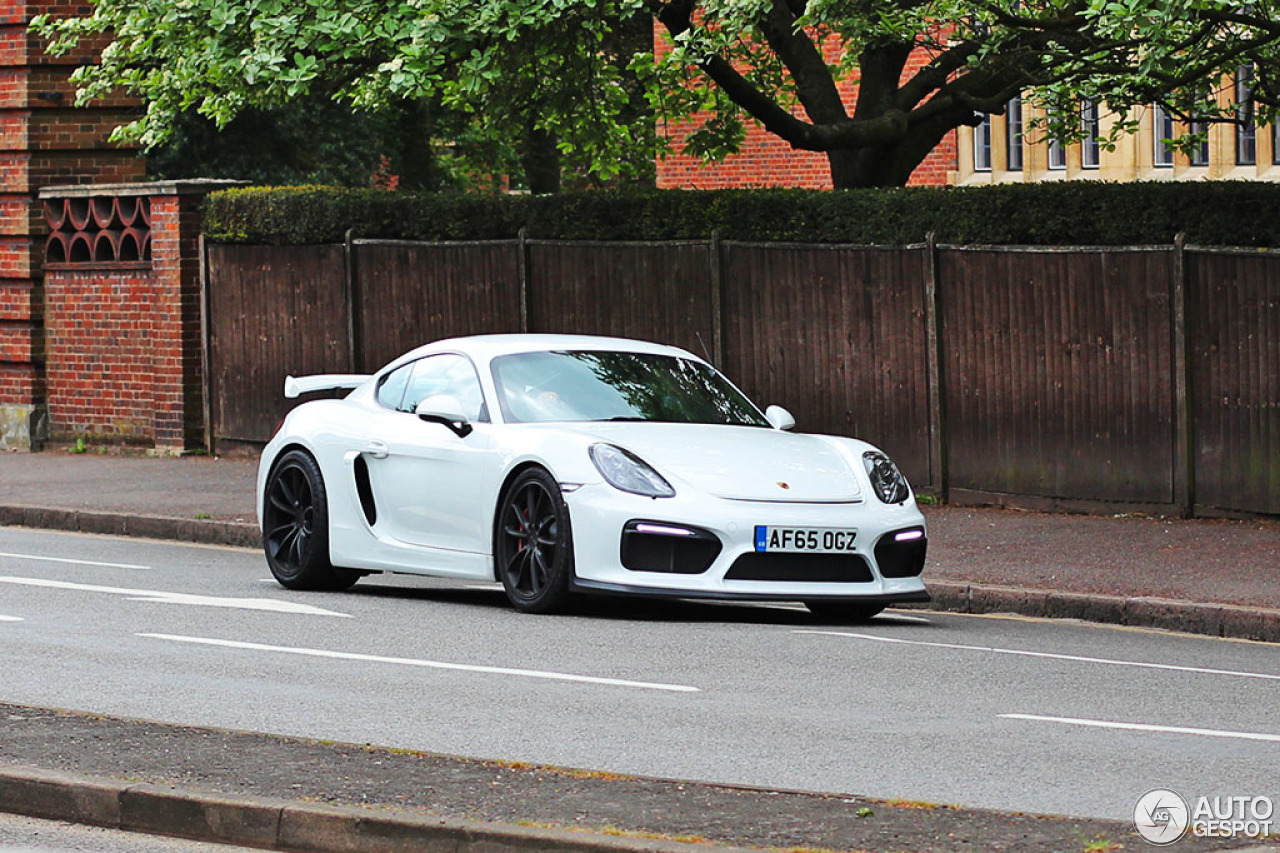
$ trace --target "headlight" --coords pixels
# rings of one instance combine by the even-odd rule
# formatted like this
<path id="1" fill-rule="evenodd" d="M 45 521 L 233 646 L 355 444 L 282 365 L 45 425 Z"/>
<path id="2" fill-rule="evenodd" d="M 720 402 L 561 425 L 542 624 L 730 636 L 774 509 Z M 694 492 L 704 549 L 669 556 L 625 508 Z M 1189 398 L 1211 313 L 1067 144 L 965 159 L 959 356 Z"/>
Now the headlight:
<path id="1" fill-rule="evenodd" d="M 877 497 L 884 503 L 901 503 L 907 500 L 910 493 L 908 483 L 894 462 L 881 452 L 869 451 L 863 454 L 863 462 Z"/>
<path id="2" fill-rule="evenodd" d="M 592 461 L 606 481 L 615 488 L 627 492 L 656 498 L 661 497 L 673 497 L 676 493 L 669 483 L 642 460 L 624 449 L 608 444 L 594 444 L 589 449 L 589 454 Z"/>

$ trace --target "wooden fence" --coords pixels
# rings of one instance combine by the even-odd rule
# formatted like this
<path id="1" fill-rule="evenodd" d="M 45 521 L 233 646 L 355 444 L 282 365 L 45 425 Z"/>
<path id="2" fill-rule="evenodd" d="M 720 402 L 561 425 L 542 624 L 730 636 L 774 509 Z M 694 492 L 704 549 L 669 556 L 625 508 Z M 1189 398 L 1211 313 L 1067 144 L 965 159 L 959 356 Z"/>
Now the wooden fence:
<path id="1" fill-rule="evenodd" d="M 1280 514 L 1280 254 L 1183 246 L 1055 249 L 935 246 L 867 247 L 730 242 L 607 243 L 517 240 L 464 243 L 349 241 L 344 245 L 289 247 L 210 245 L 205 258 L 212 441 L 263 442 L 291 404 L 280 395 L 286 373 L 369 372 L 420 343 L 455 335 L 517 331 L 607 334 L 661 341 L 706 355 L 762 404 L 779 403 L 793 410 L 801 430 L 859 436 L 879 445 L 897 459 L 917 489 L 935 489 L 954 502 L 994 502 L 1045 508 L 1127 508 L 1209 515 Z"/>

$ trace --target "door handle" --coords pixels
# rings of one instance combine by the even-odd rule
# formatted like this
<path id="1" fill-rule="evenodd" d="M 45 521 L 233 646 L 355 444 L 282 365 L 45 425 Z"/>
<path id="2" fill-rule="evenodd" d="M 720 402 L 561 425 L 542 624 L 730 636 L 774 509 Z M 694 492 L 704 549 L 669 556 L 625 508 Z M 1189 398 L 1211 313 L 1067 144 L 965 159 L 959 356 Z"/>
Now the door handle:
<path id="1" fill-rule="evenodd" d="M 371 441 L 365 447 L 364 452 L 371 457 L 377 459 L 386 459 L 389 453 L 389 447 L 385 442 L 379 441 Z"/>

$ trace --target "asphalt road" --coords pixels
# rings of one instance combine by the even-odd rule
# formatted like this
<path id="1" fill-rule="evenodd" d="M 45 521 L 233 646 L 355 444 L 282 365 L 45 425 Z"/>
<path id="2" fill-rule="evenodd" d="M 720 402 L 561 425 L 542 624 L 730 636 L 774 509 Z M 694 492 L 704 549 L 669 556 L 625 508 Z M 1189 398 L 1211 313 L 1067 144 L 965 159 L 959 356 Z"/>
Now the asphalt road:
<path id="1" fill-rule="evenodd" d="M 798 607 L 600 601 L 574 617 L 535 617 L 510 611 L 497 587 L 375 575 L 344 594 L 294 593 L 274 585 L 258 552 L 0 528 L 0 700 L 165 721 L 639 774 L 1127 820 L 1140 794 L 1164 786 L 1187 796 L 1280 796 L 1280 657 L 1275 646 L 1105 627 L 1008 618 L 891 612 L 863 626 L 823 625 Z"/>

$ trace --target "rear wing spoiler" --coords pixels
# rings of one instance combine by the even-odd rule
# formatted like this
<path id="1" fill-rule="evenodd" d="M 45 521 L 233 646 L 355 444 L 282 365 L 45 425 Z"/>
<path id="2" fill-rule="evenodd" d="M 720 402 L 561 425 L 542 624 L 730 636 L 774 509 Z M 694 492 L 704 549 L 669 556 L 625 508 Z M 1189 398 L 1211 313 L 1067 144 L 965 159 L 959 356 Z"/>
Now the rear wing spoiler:
<path id="1" fill-rule="evenodd" d="M 342 389 L 354 389 L 369 379 L 371 375 L 353 374 L 322 374 L 300 377 L 286 376 L 284 384 L 284 396 L 292 400 L 305 393 Z"/>

